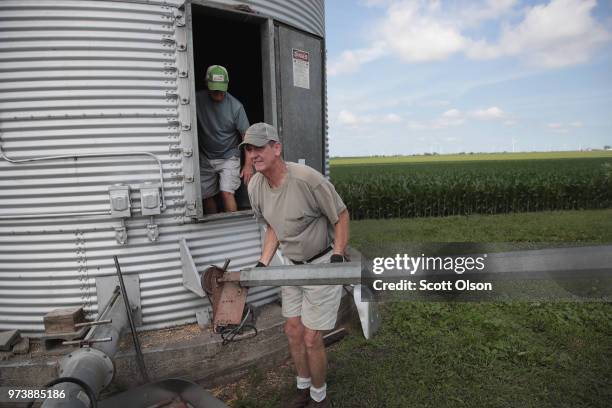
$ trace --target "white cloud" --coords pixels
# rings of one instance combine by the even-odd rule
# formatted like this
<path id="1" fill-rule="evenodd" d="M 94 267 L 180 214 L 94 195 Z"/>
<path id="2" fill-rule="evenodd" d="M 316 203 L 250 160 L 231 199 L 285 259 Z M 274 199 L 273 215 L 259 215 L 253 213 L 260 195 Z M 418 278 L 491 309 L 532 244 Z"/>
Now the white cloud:
<path id="1" fill-rule="evenodd" d="M 551 131 L 559 133 L 567 133 L 571 130 L 573 130 L 570 128 L 579 128 L 583 126 L 582 122 L 580 121 L 573 121 L 572 123 L 566 124 L 558 122 L 556 122 L 548 123 L 547 126 Z"/>
<path id="2" fill-rule="evenodd" d="M 417 62 L 437 60 L 442 60 L 466 47 L 466 40 L 452 24 L 427 13 L 427 8 L 422 7 L 422 3 L 412 1 L 394 4 L 389 7 L 387 15 L 384 21 L 379 27 L 380 34 L 391 52 L 395 52 L 400 59 L 406 62 Z"/>
<path id="3" fill-rule="evenodd" d="M 559 67 L 581 63 L 588 61 L 598 47 L 611 39 L 611 34 L 592 17 L 591 12 L 596 5 L 596 0 L 551 0 L 548 4 L 535 6 L 526 10 L 524 19 L 515 27 L 505 26 L 497 43 L 492 45 L 484 41 L 474 41 L 467 51 L 467 56 L 478 59 L 489 59 L 507 56 L 524 56 L 533 65 L 551 68 Z"/>
<path id="4" fill-rule="evenodd" d="M 357 127 L 369 124 L 392 124 L 399 123 L 403 121 L 402 117 L 394 113 L 390 113 L 378 115 L 360 114 L 355 114 L 347 110 L 341 110 L 337 117 L 337 124 L 352 127 Z"/>
<path id="5" fill-rule="evenodd" d="M 344 73 L 349 73 L 357 71 L 362 64 L 375 60 L 386 54 L 386 45 L 382 42 L 378 42 L 367 48 L 352 50 L 348 50 L 343 52 L 338 59 L 331 61 L 327 70 L 328 75 L 332 76 Z"/>
<path id="6" fill-rule="evenodd" d="M 442 114 L 443 117 L 450 118 L 457 118 L 462 116 L 461 112 L 457 109 L 453 109 L 455 108 L 448 110 Z"/>
<path id="7" fill-rule="evenodd" d="M 470 26 L 484 21 L 496 19 L 505 14 L 507 14 L 515 7 L 518 2 L 517 0 L 487 0 L 483 5 L 475 2 L 471 2 L 471 6 L 465 7 L 466 6 L 461 7 L 460 15 L 463 25 Z"/>
<path id="8" fill-rule="evenodd" d="M 355 125 L 359 123 L 360 122 L 359 118 L 352 113 L 346 110 L 341 110 L 338 115 L 338 119 L 337 120 L 339 124 L 346 125 Z"/>
<path id="9" fill-rule="evenodd" d="M 499 108 L 494 106 L 486 109 L 476 110 L 471 112 L 469 116 L 482 120 L 493 120 L 505 118 L 506 114 Z"/>
<path id="10" fill-rule="evenodd" d="M 517 121 L 513 119 L 510 119 L 503 122 L 504 127 L 505 126 L 514 126 L 517 122 Z"/>
<path id="11" fill-rule="evenodd" d="M 461 126 L 465 123 L 465 119 L 463 114 L 457 109 L 453 108 L 442 113 L 439 117 L 429 121 L 412 121 L 408 122 L 408 128 L 414 130 L 436 130 L 445 129 L 451 127 Z"/>
<path id="12" fill-rule="evenodd" d="M 568 129 L 564 124 L 555 122 L 556 123 L 548 123 L 547 126 L 549 129 L 550 130 L 556 133 L 568 133 L 569 130 Z"/>
<path id="13" fill-rule="evenodd" d="M 398 115 L 393 113 L 391 113 L 383 116 L 382 121 L 384 123 L 397 123 L 402 122 L 402 118 Z"/>
<path id="14" fill-rule="evenodd" d="M 361 65 L 388 55 L 395 56 L 405 62 L 410 63 L 445 60 L 455 54 L 462 53 L 473 59 L 493 59 L 505 57 L 516 57 L 524 59 L 534 66 L 548 68 L 555 68 L 587 62 L 595 53 L 598 48 L 612 39 L 612 34 L 592 16 L 597 0 L 551 0 L 545 4 L 519 9 L 517 0 L 483 0 L 476 2 L 443 3 L 438 1 L 412 0 L 397 1 L 369 0 L 370 5 L 383 5 L 387 7 L 387 15 L 372 28 L 372 43 L 366 47 L 344 51 L 339 57 L 331 59 L 328 71 L 330 75 L 357 71 Z M 484 21 L 500 21 L 499 39 L 492 43 L 484 39 L 475 37 L 471 28 Z M 516 15 L 523 18 L 517 23 L 511 26 L 503 19 L 509 15 Z"/>

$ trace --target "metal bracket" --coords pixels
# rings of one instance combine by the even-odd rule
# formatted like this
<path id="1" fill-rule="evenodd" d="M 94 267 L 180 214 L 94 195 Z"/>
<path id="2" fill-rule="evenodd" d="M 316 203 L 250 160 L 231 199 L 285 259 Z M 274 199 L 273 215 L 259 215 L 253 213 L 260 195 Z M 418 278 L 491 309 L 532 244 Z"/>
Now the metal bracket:
<path id="1" fill-rule="evenodd" d="M 195 262 L 192 257 L 188 246 L 186 240 L 183 238 L 179 240 L 180 255 L 182 268 L 183 286 L 203 299 L 206 295 L 201 286 L 200 275 L 196 268 Z"/>
<path id="2" fill-rule="evenodd" d="M 187 47 L 186 44 L 187 44 L 186 31 L 184 28 L 180 28 L 175 30 L 175 35 L 176 47 L 178 51 L 185 51 Z"/>
<path id="3" fill-rule="evenodd" d="M 127 232 L 127 228 L 125 224 L 122 219 L 122 226 L 118 227 L 115 227 L 115 235 L 116 241 L 118 244 L 123 245 L 127 244 L 128 238 Z"/>
<path id="4" fill-rule="evenodd" d="M 177 87 L 177 91 L 179 96 L 180 104 L 185 105 L 189 104 L 190 100 L 189 96 L 190 94 L 190 85 L 189 81 L 181 80 L 183 81 L 178 81 Z"/>
<path id="5" fill-rule="evenodd" d="M 181 153 L 186 157 L 191 157 L 193 154 L 193 149 L 191 148 L 185 148 L 180 145 L 176 144 L 174 145 L 170 145 L 169 148 L 169 152 L 170 154 L 177 153 Z"/>
<path id="6" fill-rule="evenodd" d="M 189 67 L 189 61 L 187 57 L 187 53 L 183 52 L 181 52 L 176 54 L 176 58 L 177 76 L 180 78 L 186 78 L 188 77 Z"/>
<path id="7" fill-rule="evenodd" d="M 147 234 L 148 238 L 151 242 L 156 242 L 159 237 L 159 230 L 157 225 L 155 224 L 149 224 L 146 226 L 147 230 Z"/>
<path id="8" fill-rule="evenodd" d="M 177 27 L 184 27 L 185 25 L 185 15 L 179 10 L 174 10 L 174 25 L 175 23 Z"/>
<path id="9" fill-rule="evenodd" d="M 356 309 L 358 313 L 361 324 L 363 334 L 366 339 L 370 339 L 378 330 L 380 325 L 380 320 L 377 306 L 375 302 L 366 302 L 362 301 L 362 291 L 368 290 L 367 286 L 357 285 L 353 285 L 353 298 Z"/>
<path id="10" fill-rule="evenodd" d="M 125 275 L 123 276 L 131 310 L 132 310 L 135 323 L 138 326 L 142 325 L 141 301 L 140 294 L 139 279 L 138 275 Z M 95 278 L 96 286 L 98 309 L 98 314 L 102 311 L 112 297 L 116 287 L 119 285 L 117 276 L 103 276 Z"/>

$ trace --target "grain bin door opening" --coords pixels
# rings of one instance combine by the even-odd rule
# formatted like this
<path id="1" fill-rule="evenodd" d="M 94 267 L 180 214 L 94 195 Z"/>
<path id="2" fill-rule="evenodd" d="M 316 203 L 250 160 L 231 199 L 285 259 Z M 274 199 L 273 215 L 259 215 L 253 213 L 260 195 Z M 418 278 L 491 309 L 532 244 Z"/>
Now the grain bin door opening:
<path id="1" fill-rule="evenodd" d="M 280 85 L 278 98 L 280 102 L 278 106 L 279 128 L 283 144 L 284 158 L 288 161 L 304 163 L 324 174 L 325 157 L 325 140 L 324 131 L 323 68 L 322 39 L 290 27 L 278 24 L 276 28 L 277 49 L 276 53 L 277 81 Z"/>
<path id="2" fill-rule="evenodd" d="M 207 98 L 206 69 L 211 65 L 222 65 L 228 70 L 229 84 L 228 92 L 243 104 L 250 124 L 263 121 L 274 108 L 270 105 L 271 101 L 264 94 L 264 78 L 269 76 L 264 71 L 268 65 L 262 68 L 262 59 L 269 53 L 267 43 L 268 19 L 248 13 L 204 6 L 193 2 L 190 7 L 193 49 L 193 75 L 196 94 L 203 93 Z M 238 210 L 250 209 L 246 187 L 243 182 L 235 194 Z M 193 126 L 197 123 L 197 137 L 198 149 L 193 151 L 201 153 L 203 140 L 206 137 L 194 112 Z M 201 200 L 197 200 L 198 214 L 203 214 Z M 217 209 L 222 210 L 222 200 L 217 196 Z M 199 167 L 195 177 L 199 182 Z M 244 156 L 242 152 L 241 163 L 244 164 Z M 197 110 L 197 97 L 194 106 Z"/>

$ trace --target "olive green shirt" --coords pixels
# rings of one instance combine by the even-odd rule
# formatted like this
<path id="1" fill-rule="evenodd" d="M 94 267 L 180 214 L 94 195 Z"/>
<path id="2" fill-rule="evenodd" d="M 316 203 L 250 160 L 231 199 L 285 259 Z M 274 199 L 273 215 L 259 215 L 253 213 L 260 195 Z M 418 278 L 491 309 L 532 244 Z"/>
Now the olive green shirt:
<path id="1" fill-rule="evenodd" d="M 346 209 L 345 205 L 332 184 L 314 169 L 304 165 L 287 162 L 287 175 L 282 185 L 276 188 L 271 187 L 266 179 L 261 173 L 257 173 L 253 176 L 248 185 L 249 198 L 254 212 L 259 221 L 265 221 L 272 227 L 279 241 L 281 250 L 284 256 L 296 261 L 305 261 L 316 255 L 332 244 L 334 239 L 334 226 L 338 221 L 338 215 Z"/>

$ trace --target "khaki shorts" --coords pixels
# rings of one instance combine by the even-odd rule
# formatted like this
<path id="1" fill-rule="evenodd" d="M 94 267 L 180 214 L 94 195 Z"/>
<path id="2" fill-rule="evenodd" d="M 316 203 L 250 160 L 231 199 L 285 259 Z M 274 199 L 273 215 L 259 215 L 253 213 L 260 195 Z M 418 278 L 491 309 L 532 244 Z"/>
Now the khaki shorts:
<path id="1" fill-rule="evenodd" d="M 311 286 L 281 286 L 282 306 L 282 314 L 285 318 L 301 316 L 301 320 L 304 326 L 312 330 L 330 330 L 335 327 L 342 291 L 342 285 L 315 285 Z M 328 263 L 333 251 L 313 261 L 312 264 L 323 263 Z M 288 258 L 283 257 L 284 263 L 288 265 L 294 264 Z"/>
<path id="2" fill-rule="evenodd" d="M 200 179 L 202 198 L 206 199 L 214 196 L 221 191 L 233 193 L 240 187 L 240 160 L 237 156 L 227 159 L 209 159 L 200 153 Z"/>

